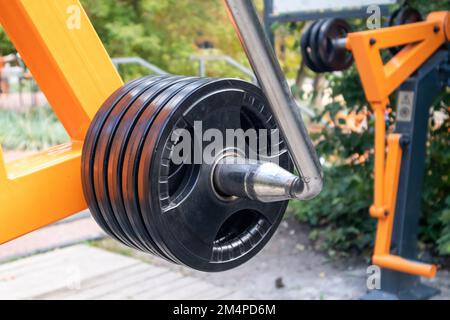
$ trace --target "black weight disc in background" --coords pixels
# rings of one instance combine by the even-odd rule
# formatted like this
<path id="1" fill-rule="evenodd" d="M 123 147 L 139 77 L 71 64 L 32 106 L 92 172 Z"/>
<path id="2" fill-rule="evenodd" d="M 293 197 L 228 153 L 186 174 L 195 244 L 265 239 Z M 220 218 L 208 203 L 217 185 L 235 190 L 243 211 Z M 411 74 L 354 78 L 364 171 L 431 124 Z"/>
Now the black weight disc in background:
<path id="1" fill-rule="evenodd" d="M 89 206 L 102 228 L 124 244 L 198 270 L 209 271 L 223 271 L 240 265 L 260 251 L 273 234 L 281 220 L 288 202 L 263 203 L 241 198 L 225 198 L 215 191 L 212 177 L 214 163 L 188 163 L 174 164 L 171 160 L 174 148 L 179 141 L 171 141 L 172 133 L 178 129 L 186 129 L 192 134 L 194 122 L 201 121 L 204 130 L 215 129 L 223 133 L 228 129 L 263 129 L 268 130 L 260 139 L 273 137 L 280 133 L 266 100 L 260 89 L 251 84 L 239 80 L 175 77 L 163 76 L 140 79 L 124 86 L 111 96 L 104 104 L 91 125 L 83 152 L 82 168 L 83 187 Z M 269 161 L 276 158 L 284 169 L 292 170 L 292 163 L 282 139 L 274 145 L 257 146 L 258 160 Z M 249 156 L 254 150 L 247 141 L 242 154 Z M 198 139 L 203 149 L 207 143 L 194 134 L 192 144 Z"/>
<path id="2" fill-rule="evenodd" d="M 128 111 L 123 118 L 115 136 L 108 162 L 108 185 L 111 198 L 111 205 L 116 215 L 126 221 L 132 229 L 137 241 L 142 243 L 153 252 L 163 257 L 168 258 L 155 244 L 145 227 L 138 211 L 138 207 L 134 205 L 133 210 L 128 209 L 124 202 L 122 187 L 124 180 L 123 176 L 125 159 L 129 151 L 129 144 L 134 142 L 137 135 L 133 133 L 139 121 L 143 114 L 152 114 L 157 113 L 158 109 L 155 105 L 155 101 L 160 97 L 177 89 L 184 86 L 188 83 L 192 82 L 196 78 L 188 78 L 180 77 L 178 78 L 170 78 L 160 81 L 154 86 L 140 97 Z M 131 186 L 126 187 L 129 194 L 135 194 L 135 190 Z M 151 121 L 145 124 L 151 126 Z"/>
<path id="3" fill-rule="evenodd" d="M 311 32 L 313 28 L 318 22 L 319 21 L 315 21 L 308 26 L 302 35 L 301 42 L 301 48 L 302 56 L 305 61 L 306 66 L 314 72 L 319 73 L 321 72 L 317 66 L 316 66 L 311 58 Z"/>

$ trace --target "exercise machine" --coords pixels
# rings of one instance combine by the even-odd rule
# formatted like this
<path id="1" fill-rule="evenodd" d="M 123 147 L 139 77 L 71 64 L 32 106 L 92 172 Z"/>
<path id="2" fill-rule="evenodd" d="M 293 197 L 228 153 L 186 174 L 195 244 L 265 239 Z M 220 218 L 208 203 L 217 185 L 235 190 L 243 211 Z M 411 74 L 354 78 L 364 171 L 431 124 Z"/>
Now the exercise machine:
<path id="1" fill-rule="evenodd" d="M 375 265 L 382 267 L 381 290 L 373 290 L 364 299 L 424 299 L 435 295 L 437 291 L 420 283 L 419 276 L 431 278 L 436 275 L 436 266 L 415 261 L 417 257 L 417 237 L 425 166 L 427 131 L 431 107 L 437 97 L 449 84 L 449 68 L 450 58 L 449 43 L 450 29 L 448 12 L 432 12 L 424 22 L 419 13 L 410 7 L 403 7 L 393 13 L 388 28 L 352 33 L 346 21 L 337 18 L 320 20 L 313 23 L 306 29 L 302 37 L 302 52 L 307 65 L 315 72 L 345 71 L 355 62 L 367 99 L 371 106 L 375 117 L 375 147 L 374 202 L 370 209 L 370 215 L 378 220 L 375 246 L 372 261 Z M 386 114 L 391 94 L 397 91 L 396 121 L 394 132 L 386 134 Z M 383 50 L 389 50 L 393 56 L 388 62 L 384 64 L 381 54 Z"/>

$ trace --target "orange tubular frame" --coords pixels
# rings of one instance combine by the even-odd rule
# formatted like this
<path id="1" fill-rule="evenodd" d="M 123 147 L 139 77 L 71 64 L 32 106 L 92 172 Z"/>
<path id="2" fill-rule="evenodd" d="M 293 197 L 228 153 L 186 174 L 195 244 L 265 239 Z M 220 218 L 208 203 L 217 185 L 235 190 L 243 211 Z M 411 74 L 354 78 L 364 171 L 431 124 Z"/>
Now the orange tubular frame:
<path id="1" fill-rule="evenodd" d="M 0 0 L 0 22 L 31 71 L 71 138 L 71 142 L 65 145 L 52 148 L 37 155 L 10 163 L 4 163 L 2 151 L 0 147 L 0 244 L 63 218 L 86 208 L 81 187 L 80 162 L 82 141 L 91 120 L 102 103 L 122 82 L 103 46 L 78 0 Z M 434 12 L 424 22 L 372 31 L 348 34 L 346 45 L 353 53 L 367 98 L 374 110 L 376 121 L 375 154 L 375 180 L 374 203 L 370 210 L 371 215 L 378 219 L 377 238 L 373 262 L 379 266 L 413 274 L 431 277 L 435 275 L 437 267 L 406 260 L 390 254 L 390 247 L 395 211 L 396 197 L 402 152 L 399 135 L 389 135 L 387 165 L 385 165 L 386 133 L 384 118 L 390 94 L 448 40 L 450 35 L 449 12 Z M 379 50 L 400 45 L 407 46 L 384 66 Z M 68 22 L 71 14 L 79 18 L 79 28 L 71 26 Z"/>
<path id="2" fill-rule="evenodd" d="M 374 264 L 384 268 L 426 277 L 434 277 L 436 273 L 436 266 L 407 260 L 398 256 L 391 255 L 390 250 L 395 212 L 395 208 L 402 154 L 402 150 L 399 142 L 401 137 L 397 134 L 389 134 L 388 139 L 388 154 L 386 160 L 386 134 L 385 115 L 390 95 L 450 38 L 450 11 L 430 13 L 426 21 L 422 22 L 377 30 L 354 33 L 348 35 L 346 43 L 347 49 L 352 51 L 362 82 L 366 96 L 374 111 L 376 124 L 375 145 L 374 196 L 374 203 L 370 209 L 371 216 L 378 219 L 378 223 L 374 253 L 372 260 Z M 406 47 L 384 65 L 379 50 L 402 45 Z"/>

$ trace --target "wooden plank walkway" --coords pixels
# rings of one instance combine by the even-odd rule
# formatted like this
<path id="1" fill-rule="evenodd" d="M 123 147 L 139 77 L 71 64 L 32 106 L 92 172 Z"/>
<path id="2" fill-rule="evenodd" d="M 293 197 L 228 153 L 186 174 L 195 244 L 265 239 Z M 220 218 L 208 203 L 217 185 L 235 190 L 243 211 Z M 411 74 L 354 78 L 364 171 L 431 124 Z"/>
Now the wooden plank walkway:
<path id="1" fill-rule="evenodd" d="M 109 252 L 86 245 L 76 245 L 0 265 L 0 299 L 154 299 L 242 299 L 249 298 L 226 288 L 217 287 L 202 280 L 163 268 L 154 266 L 129 257 Z"/>

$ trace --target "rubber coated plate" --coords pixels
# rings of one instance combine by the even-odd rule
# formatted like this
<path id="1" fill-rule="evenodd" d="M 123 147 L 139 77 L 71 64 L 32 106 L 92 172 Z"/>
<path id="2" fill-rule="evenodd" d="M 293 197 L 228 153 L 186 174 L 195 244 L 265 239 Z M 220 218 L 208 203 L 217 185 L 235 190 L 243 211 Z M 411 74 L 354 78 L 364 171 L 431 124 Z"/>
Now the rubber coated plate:
<path id="1" fill-rule="evenodd" d="M 92 175 L 94 155 L 95 155 L 98 133 L 101 129 L 107 116 L 111 112 L 111 107 L 117 103 L 130 91 L 146 79 L 147 78 L 140 78 L 126 84 L 114 92 L 103 104 L 92 121 L 87 133 L 83 146 L 81 162 L 82 164 L 82 183 L 84 195 L 86 200 L 89 205 L 90 210 L 93 217 L 106 233 L 117 240 L 121 241 L 112 231 L 104 219 L 98 207 L 97 201 L 95 196 Z"/>
<path id="2" fill-rule="evenodd" d="M 117 213 L 121 215 L 125 212 L 125 216 L 132 226 L 134 233 L 138 236 L 140 241 L 151 247 L 160 254 L 170 259 L 169 255 L 160 250 L 153 240 L 145 227 L 140 214 L 136 199 L 137 191 L 135 187 L 134 176 L 128 178 L 122 174 L 127 174 L 128 163 L 133 163 L 130 157 L 133 153 L 133 145 L 138 148 L 139 144 L 138 140 L 144 126 L 151 126 L 152 122 L 143 123 L 139 120 L 146 114 L 151 114 L 156 115 L 160 109 L 157 102 L 167 96 L 169 97 L 189 83 L 195 81 L 195 78 L 173 78 L 162 81 L 155 86 L 150 94 L 141 96 L 145 101 L 145 108 L 138 107 L 134 111 L 129 113 L 126 118 L 122 120 L 122 124 L 123 128 L 127 128 L 127 138 L 128 142 L 124 144 L 119 141 L 114 141 L 115 150 L 111 152 L 114 157 L 110 158 L 108 171 L 111 177 L 110 182 L 110 189 L 113 195 L 112 205 Z"/>
<path id="3" fill-rule="evenodd" d="M 301 50 L 303 59 L 305 59 L 305 63 L 308 67 L 310 69 L 314 72 L 319 73 L 319 69 L 314 63 L 310 56 L 311 54 L 311 47 L 310 43 L 311 39 L 311 31 L 318 21 L 315 21 L 307 27 L 307 28 L 303 34 L 301 40 Z"/>

